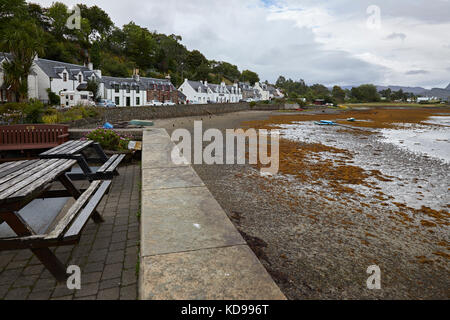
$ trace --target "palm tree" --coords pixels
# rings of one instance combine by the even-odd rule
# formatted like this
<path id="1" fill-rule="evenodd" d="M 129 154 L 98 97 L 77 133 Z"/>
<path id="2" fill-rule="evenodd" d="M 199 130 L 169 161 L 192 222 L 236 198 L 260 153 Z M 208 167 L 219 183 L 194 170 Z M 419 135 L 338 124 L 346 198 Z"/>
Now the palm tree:
<path id="1" fill-rule="evenodd" d="M 8 30 L 2 35 L 2 39 L 0 43 L 0 49 L 11 54 L 11 59 L 3 63 L 5 84 L 14 92 L 17 101 L 21 102 L 28 100 L 28 77 L 31 71 L 34 59 L 39 54 L 43 54 L 42 37 L 42 30 L 34 22 L 16 18 L 9 22 Z"/>

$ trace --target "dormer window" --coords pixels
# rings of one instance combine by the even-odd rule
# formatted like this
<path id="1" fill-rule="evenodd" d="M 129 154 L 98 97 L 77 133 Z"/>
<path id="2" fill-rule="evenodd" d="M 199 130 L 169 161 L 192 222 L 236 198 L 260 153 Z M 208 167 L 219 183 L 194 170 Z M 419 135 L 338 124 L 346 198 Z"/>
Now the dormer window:
<path id="1" fill-rule="evenodd" d="M 67 82 L 67 73 L 63 73 L 63 81 L 66 82 Z"/>
<path id="2" fill-rule="evenodd" d="M 115 93 L 119 93 L 119 89 L 120 90 L 119 84 L 114 84 Z"/>
<path id="3" fill-rule="evenodd" d="M 127 85 L 126 88 L 126 92 L 129 93 L 130 93 L 130 85 Z"/>
<path id="4" fill-rule="evenodd" d="M 140 92 L 140 87 L 138 86 L 136 86 L 136 93 L 139 94 Z"/>
<path id="5" fill-rule="evenodd" d="M 78 80 L 80 83 L 83 82 L 83 78 L 81 74 L 79 74 L 78 79 Z"/>

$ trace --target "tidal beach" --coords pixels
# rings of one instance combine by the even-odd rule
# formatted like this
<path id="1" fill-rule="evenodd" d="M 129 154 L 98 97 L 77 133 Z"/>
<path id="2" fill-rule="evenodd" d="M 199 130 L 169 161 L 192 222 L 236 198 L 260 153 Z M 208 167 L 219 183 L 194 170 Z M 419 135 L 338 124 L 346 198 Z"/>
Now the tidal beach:
<path id="1" fill-rule="evenodd" d="M 256 165 L 194 165 L 195 169 L 287 297 L 291 299 L 447 299 L 449 284 L 449 182 L 450 163 L 445 158 L 449 143 L 448 109 L 390 109 L 378 108 L 374 109 L 340 111 L 329 109 L 292 113 L 264 112 L 243 112 L 214 117 L 172 119 L 155 123 L 170 130 L 180 127 L 190 128 L 194 120 L 203 120 L 204 128 L 256 128 L 279 129 L 282 134 L 280 145 L 280 172 L 272 177 L 262 177 Z M 371 265 L 379 265 L 382 275 L 382 290 L 367 290 L 367 268 Z M 341 126 L 316 126 L 313 121 L 334 120 Z M 356 122 L 348 122 L 347 118 L 355 118 Z"/>

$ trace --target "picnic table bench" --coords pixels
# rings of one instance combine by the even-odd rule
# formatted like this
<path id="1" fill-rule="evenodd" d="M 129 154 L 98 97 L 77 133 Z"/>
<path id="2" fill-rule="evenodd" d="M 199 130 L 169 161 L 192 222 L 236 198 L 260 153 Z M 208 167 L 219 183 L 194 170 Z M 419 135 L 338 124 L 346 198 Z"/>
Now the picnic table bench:
<path id="1" fill-rule="evenodd" d="M 76 160 L 83 172 L 83 174 L 69 174 L 72 180 L 81 180 L 85 179 L 94 180 L 102 180 L 111 179 L 118 174 L 116 169 L 126 155 L 122 154 L 116 154 L 108 158 L 99 144 L 91 140 L 71 140 L 59 146 L 44 152 L 38 156 L 42 159 L 72 159 Z M 93 161 L 102 163 L 102 166 L 96 171 L 94 173 L 87 163 Z M 92 148 L 97 155 L 97 158 L 88 158 L 83 153 L 87 148 Z"/>
<path id="2" fill-rule="evenodd" d="M 78 244 L 83 228 L 91 217 L 95 223 L 103 222 L 102 218 L 96 209 L 104 195 L 108 192 L 111 181 L 92 181 L 86 190 L 78 190 L 66 173 L 78 162 L 72 159 L 42 159 L 11 162 L 0 164 L 0 224 L 7 223 L 17 236 L 4 238 L 0 238 L 0 250 L 30 249 L 58 281 L 64 281 L 67 276 L 65 267 L 48 247 Z M 36 198 L 57 198 L 59 197 L 72 197 L 76 199 L 75 203 L 70 207 L 62 218 L 49 230 L 38 235 L 22 217 L 19 211 Z M 66 188 L 62 190 L 50 190 L 53 181 L 59 181 Z"/>
<path id="3" fill-rule="evenodd" d="M 55 147 L 67 141 L 69 136 L 68 130 L 68 126 L 62 125 L 27 124 L 23 124 L 21 125 L 4 125 L 0 126 L 0 151 L 23 150 L 42 149 Z"/>

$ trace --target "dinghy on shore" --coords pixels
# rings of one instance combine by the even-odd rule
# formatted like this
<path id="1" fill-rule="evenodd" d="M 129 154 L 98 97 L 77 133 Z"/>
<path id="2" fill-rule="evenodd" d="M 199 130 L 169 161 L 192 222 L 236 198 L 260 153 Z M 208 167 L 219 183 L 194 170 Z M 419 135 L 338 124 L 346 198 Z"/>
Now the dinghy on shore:
<path id="1" fill-rule="evenodd" d="M 316 125 L 329 125 L 333 126 L 338 124 L 337 123 L 333 121 L 325 120 L 320 120 L 320 122 L 315 122 Z"/>

